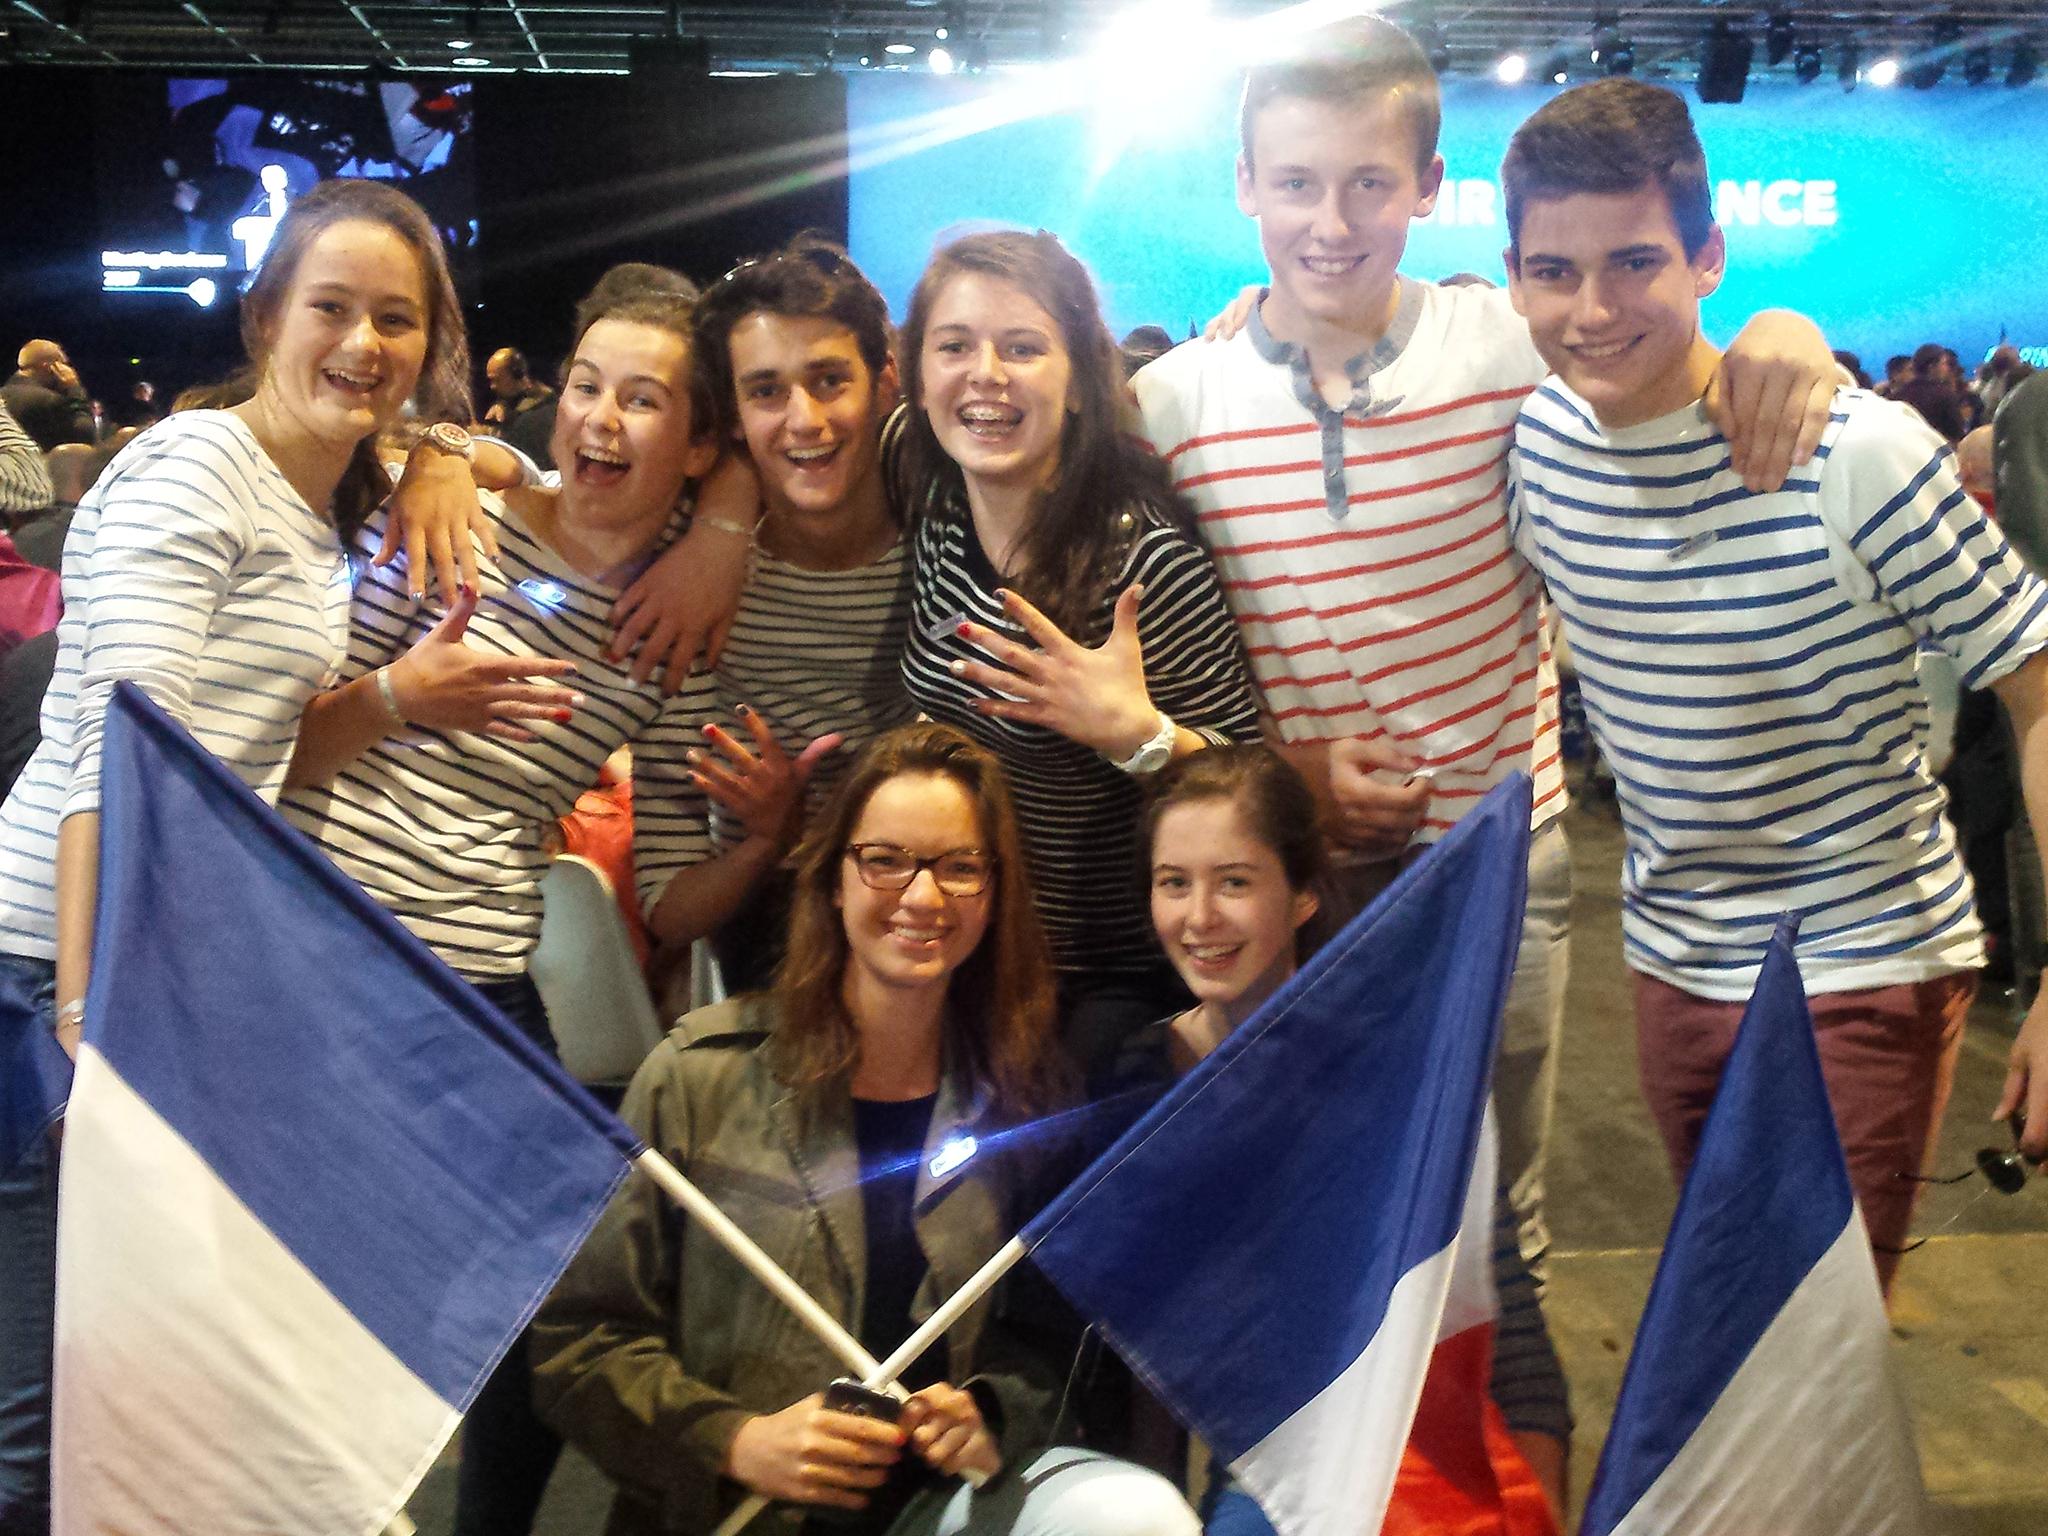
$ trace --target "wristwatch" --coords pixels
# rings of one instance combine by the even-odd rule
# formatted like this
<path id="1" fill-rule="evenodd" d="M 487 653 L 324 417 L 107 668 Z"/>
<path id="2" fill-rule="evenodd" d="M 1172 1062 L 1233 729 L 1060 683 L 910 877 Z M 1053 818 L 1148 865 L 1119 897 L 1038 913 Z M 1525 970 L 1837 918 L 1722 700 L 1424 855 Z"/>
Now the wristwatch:
<path id="1" fill-rule="evenodd" d="M 422 443 L 429 445 L 440 451 L 463 459 L 467 462 L 474 463 L 476 450 L 473 435 L 459 425 L 445 421 L 436 423 L 429 427 L 421 439 Z"/>
<path id="2" fill-rule="evenodd" d="M 1161 711 L 1158 731 L 1142 744 L 1127 758 L 1114 762 L 1115 767 L 1134 776 L 1145 776 L 1163 769 L 1171 759 L 1178 731 L 1176 724 Z"/>

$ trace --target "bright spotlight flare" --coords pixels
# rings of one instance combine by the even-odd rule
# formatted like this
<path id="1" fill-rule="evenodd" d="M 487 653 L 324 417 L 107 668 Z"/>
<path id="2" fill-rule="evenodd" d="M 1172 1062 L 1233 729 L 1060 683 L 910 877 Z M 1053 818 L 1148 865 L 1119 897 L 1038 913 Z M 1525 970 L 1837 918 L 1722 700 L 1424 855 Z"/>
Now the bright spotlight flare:
<path id="1" fill-rule="evenodd" d="M 1895 85 L 1900 75 L 1900 65 L 1896 59 L 1888 58 L 1879 61 L 1871 66 L 1865 77 L 1868 83 L 1874 87 L 1885 88 Z"/>
<path id="2" fill-rule="evenodd" d="M 1528 59 L 1521 53 L 1510 53 L 1498 61 L 1494 72 L 1497 80 L 1504 84 L 1518 84 L 1526 79 L 1529 68 Z"/>

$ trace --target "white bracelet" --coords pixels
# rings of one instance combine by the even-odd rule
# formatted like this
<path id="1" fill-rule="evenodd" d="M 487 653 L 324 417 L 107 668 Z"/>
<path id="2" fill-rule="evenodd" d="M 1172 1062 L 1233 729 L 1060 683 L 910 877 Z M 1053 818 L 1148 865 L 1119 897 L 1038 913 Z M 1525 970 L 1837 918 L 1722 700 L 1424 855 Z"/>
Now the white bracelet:
<path id="1" fill-rule="evenodd" d="M 750 540 L 754 537 L 754 529 L 734 519 L 700 515 L 693 519 L 693 526 L 701 526 L 728 533 Z"/>
<path id="2" fill-rule="evenodd" d="M 76 998 L 62 1005 L 56 1010 L 54 1029 L 61 1031 L 67 1028 L 82 1028 L 85 1014 L 85 1003 L 83 998 Z"/>
<path id="3" fill-rule="evenodd" d="M 398 701 L 390 674 L 392 668 L 388 665 L 376 670 L 374 674 L 376 689 L 389 719 L 395 727 L 404 728 L 408 723 Z"/>

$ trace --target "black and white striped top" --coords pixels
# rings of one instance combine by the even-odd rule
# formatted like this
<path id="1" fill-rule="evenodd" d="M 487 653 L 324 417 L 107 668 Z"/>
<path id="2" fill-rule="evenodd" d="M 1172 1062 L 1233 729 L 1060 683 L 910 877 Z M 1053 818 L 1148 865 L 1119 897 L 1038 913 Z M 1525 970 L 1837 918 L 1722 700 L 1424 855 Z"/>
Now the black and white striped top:
<path id="1" fill-rule="evenodd" d="M 769 721 L 781 746 L 793 756 L 822 734 L 841 732 L 846 741 L 819 761 L 806 792 L 807 815 L 812 815 L 845 776 L 861 747 L 874 736 L 913 719 L 917 711 L 904 687 L 901 658 L 911 605 L 909 539 L 901 537 L 879 561 L 850 570 L 817 572 L 757 551 L 716 675 L 723 715 L 730 720 L 735 705 L 748 704 Z M 714 806 L 715 835 L 723 845 L 738 841 L 745 828 Z"/>
<path id="2" fill-rule="evenodd" d="M 38 511 L 49 506 L 53 498 L 53 490 L 42 453 L 35 442 L 10 413 L 4 401 L 0 401 L 0 513 L 19 514 Z"/>
<path id="3" fill-rule="evenodd" d="M 1098 753 L 1046 728 L 983 716 L 971 706 L 992 693 L 950 673 L 953 659 L 987 659 L 954 634 L 960 616 L 1024 642 L 994 594 L 1002 583 L 981 545 L 963 505 L 931 509 L 915 526 L 912 622 L 902 667 L 913 700 L 931 718 L 955 725 L 997 753 L 1008 773 L 1041 919 L 1062 973 L 1134 974 L 1162 963 L 1150 922 L 1140 866 L 1143 786 Z M 1257 739 L 1259 725 L 1244 653 L 1208 555 L 1152 509 L 1132 508 L 1138 524 L 1128 552 L 1079 641 L 1098 645 L 1110 632 L 1116 598 L 1135 581 L 1144 587 L 1139 629 L 1151 699 L 1170 719 L 1214 742 Z"/>
<path id="4" fill-rule="evenodd" d="M 56 838 L 62 818 L 99 809 L 100 748 L 106 710 L 116 681 L 132 680 L 256 793 L 273 800 L 283 784 L 306 701 L 333 676 L 347 645 L 348 566 L 331 522 L 304 502 L 237 417 L 225 411 L 191 411 L 174 415 L 140 435 L 115 458 L 79 506 L 66 541 L 62 575 L 66 609 L 58 629 L 58 659 L 41 711 L 42 740 L 0 812 L 0 952 L 53 959 Z"/>
<path id="5" fill-rule="evenodd" d="M 320 842 L 338 866 L 460 973 L 477 981 L 521 973 L 539 934 L 540 882 L 549 859 L 542 836 L 596 780 L 604 760 L 623 743 L 634 747 L 634 873 L 642 905 L 652 905 L 675 874 L 709 853 L 706 803 L 689 777 L 686 756 L 711 718 L 715 693 L 709 676 L 695 676 L 672 698 L 605 657 L 616 591 L 582 576 L 533 535 L 515 512 L 486 496 L 497 519 L 500 559 L 480 570 L 482 600 L 466 631 L 465 642 L 486 654 L 572 658 L 578 669 L 565 681 L 586 699 L 569 722 L 526 721 L 539 740 L 517 744 L 486 735 L 415 728 L 387 739 L 347 767 L 325 788 L 292 790 L 281 803 L 289 819 Z M 345 679 L 366 674 L 402 654 L 439 620 L 439 612 L 407 594 L 404 559 L 381 568 L 367 565 L 383 533 L 381 516 L 363 531 L 354 563 L 358 571 Z"/>

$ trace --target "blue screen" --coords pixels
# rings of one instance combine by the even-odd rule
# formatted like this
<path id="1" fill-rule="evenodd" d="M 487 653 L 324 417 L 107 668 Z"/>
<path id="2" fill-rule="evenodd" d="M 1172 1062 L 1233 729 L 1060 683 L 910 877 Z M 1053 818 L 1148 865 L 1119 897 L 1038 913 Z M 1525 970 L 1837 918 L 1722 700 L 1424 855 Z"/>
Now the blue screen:
<path id="1" fill-rule="evenodd" d="M 2048 91 L 1953 87 L 1926 92 L 1752 83 L 1742 104 L 1689 104 L 1704 143 L 1729 248 L 1729 277 L 1703 308 L 1707 330 L 1723 342 L 1757 309 L 1781 305 L 1814 317 L 1836 347 L 1856 350 L 1875 373 L 1886 356 L 1931 340 L 1954 346 L 1970 365 L 2004 337 L 2029 348 L 2048 345 L 2048 282 L 2042 281 L 2042 232 L 2048 229 L 2048 184 L 2037 158 L 2048 139 Z M 1178 337 L 1264 273 L 1254 225 L 1235 208 L 1236 80 L 1196 80 L 1131 112 L 1118 91 L 1101 92 L 1105 107 L 1028 116 L 1031 88 L 1012 77 L 964 78 L 895 73 L 854 76 L 848 98 L 855 150 L 850 202 L 851 250 L 899 312 L 933 246 L 946 236 L 989 225 L 1041 227 L 1057 232 L 1096 274 L 1113 330 L 1157 322 Z M 1430 279 L 1468 270 L 1500 282 L 1505 232 L 1497 186 L 1499 161 L 1513 129 L 1556 88 L 1446 80 L 1442 144 L 1448 183 L 1434 216 L 1413 226 L 1403 269 Z"/>

